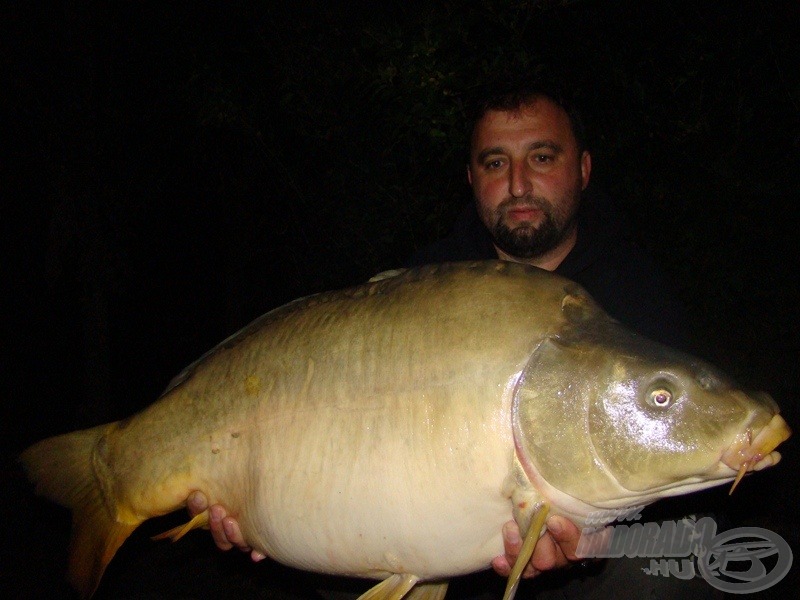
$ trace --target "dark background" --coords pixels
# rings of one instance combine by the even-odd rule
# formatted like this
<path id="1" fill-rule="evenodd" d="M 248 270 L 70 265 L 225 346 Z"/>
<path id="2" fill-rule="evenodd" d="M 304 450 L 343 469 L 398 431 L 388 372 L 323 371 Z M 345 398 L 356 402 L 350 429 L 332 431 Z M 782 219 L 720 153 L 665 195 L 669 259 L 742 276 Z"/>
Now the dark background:
<path id="1" fill-rule="evenodd" d="M 800 361 L 797 211 L 800 88 L 797 2 L 521 1 L 445 2 L 424 10 L 403 2 L 307 2 L 299 4 L 243 2 L 50 2 L 4 10 L 0 147 L 3 376 L 0 380 L 4 520 L 10 525 L 0 564 L 0 589 L 5 597 L 70 596 L 61 584 L 69 522 L 65 512 L 33 497 L 13 459 L 22 448 L 42 437 L 123 417 L 153 401 L 173 375 L 209 348 L 257 316 L 295 297 L 360 282 L 380 270 L 399 265 L 417 248 L 445 234 L 469 196 L 464 175 L 464 103 L 473 87 L 494 74 L 536 71 L 544 66 L 563 72 L 587 114 L 594 161 L 593 180 L 627 212 L 637 237 L 675 281 L 675 291 L 696 321 L 698 351 L 750 386 L 768 391 L 778 400 L 789 423 L 796 426 Z M 172 573 L 151 584 L 169 595 L 225 597 L 218 569 L 261 594 L 271 574 L 289 581 L 293 572 L 247 563 L 243 556 L 216 552 L 202 533 L 182 549 L 154 549 L 142 533 L 123 548 L 114 584 L 150 568 L 137 564 L 156 553 Z M 796 440 L 786 444 L 784 465 L 747 480 L 732 498 L 713 496 L 741 524 L 757 524 L 780 532 L 797 552 Z M 797 586 L 797 568 L 782 585 L 757 595 L 766 597 Z M 180 576 L 188 564 L 199 565 L 205 576 Z M 138 589 L 129 582 L 107 592 Z"/>

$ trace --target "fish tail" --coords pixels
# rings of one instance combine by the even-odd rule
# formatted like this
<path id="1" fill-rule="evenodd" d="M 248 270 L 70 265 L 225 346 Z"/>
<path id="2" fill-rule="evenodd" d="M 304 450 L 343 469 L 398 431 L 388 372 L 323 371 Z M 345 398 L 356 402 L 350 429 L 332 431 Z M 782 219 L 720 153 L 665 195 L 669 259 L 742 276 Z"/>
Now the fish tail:
<path id="1" fill-rule="evenodd" d="M 83 598 L 88 598 L 94 593 L 107 566 L 118 549 L 140 523 L 122 523 L 117 521 L 105 499 L 102 488 L 93 470 L 92 461 L 93 450 L 112 424 L 53 437 L 39 442 L 23 452 L 20 458 L 30 480 L 36 485 L 36 493 L 72 510 L 72 536 L 70 544 L 69 577 L 72 584 Z"/>

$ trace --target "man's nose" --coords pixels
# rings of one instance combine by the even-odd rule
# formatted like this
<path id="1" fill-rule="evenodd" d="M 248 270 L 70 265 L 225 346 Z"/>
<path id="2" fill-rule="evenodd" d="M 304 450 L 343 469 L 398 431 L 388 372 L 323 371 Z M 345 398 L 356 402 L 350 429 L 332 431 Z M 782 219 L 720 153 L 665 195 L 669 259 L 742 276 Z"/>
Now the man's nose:
<path id="1" fill-rule="evenodd" d="M 513 162 L 510 170 L 509 191 L 512 196 L 518 198 L 528 195 L 532 189 L 532 184 L 527 169 L 527 165 L 523 162 Z"/>

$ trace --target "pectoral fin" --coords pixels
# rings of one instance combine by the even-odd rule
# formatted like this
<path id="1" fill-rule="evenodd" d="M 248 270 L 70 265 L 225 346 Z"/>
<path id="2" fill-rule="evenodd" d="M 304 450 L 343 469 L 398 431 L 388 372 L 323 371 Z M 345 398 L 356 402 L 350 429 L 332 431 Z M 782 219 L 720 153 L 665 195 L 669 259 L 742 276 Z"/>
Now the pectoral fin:
<path id="1" fill-rule="evenodd" d="M 522 573 L 529 561 L 542 532 L 549 509 L 549 505 L 545 503 L 541 507 L 536 513 L 525 536 L 522 547 L 510 574 L 508 580 L 504 595 L 502 600 L 513 600 L 517 590 Z"/>
<path id="2" fill-rule="evenodd" d="M 430 582 L 420 583 L 414 586 L 412 590 L 406 595 L 404 600 L 444 600 L 448 586 L 448 581 L 444 582 Z"/>
<path id="3" fill-rule="evenodd" d="M 419 577 L 409 574 L 394 574 L 389 577 L 370 589 L 359 597 L 358 600 L 400 600 L 412 589 L 419 579 Z"/>
<path id="4" fill-rule="evenodd" d="M 208 510 L 203 512 L 198 514 L 188 522 L 152 537 L 151 540 L 160 540 L 169 538 L 174 542 L 180 539 L 190 531 L 196 528 L 208 528 Z"/>

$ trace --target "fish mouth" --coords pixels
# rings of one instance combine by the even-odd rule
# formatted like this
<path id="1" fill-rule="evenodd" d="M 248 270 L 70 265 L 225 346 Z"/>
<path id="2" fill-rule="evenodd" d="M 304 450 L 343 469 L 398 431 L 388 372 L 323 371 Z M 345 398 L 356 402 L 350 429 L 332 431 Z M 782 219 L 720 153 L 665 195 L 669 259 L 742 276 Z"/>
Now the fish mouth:
<path id="1" fill-rule="evenodd" d="M 791 436 L 791 430 L 786 422 L 779 414 L 775 414 L 768 423 L 755 433 L 751 426 L 738 436 L 732 445 L 725 452 L 721 458 L 721 462 L 737 473 L 729 493 L 733 492 L 739 482 L 747 472 L 758 471 L 778 463 L 782 456 L 774 449 Z"/>

